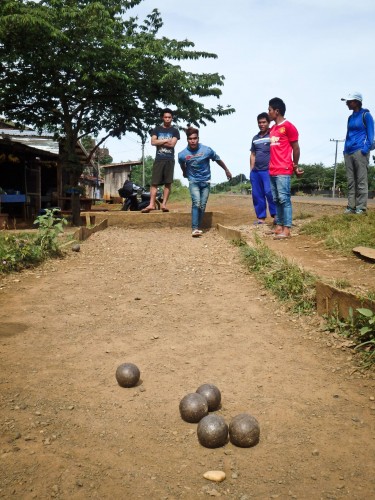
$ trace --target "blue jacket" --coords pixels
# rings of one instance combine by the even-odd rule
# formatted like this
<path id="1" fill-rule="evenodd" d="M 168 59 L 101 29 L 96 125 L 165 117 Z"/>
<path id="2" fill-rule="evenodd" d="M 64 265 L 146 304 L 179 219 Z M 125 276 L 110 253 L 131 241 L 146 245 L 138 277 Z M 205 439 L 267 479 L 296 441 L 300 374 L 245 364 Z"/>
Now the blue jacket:
<path id="1" fill-rule="evenodd" d="M 369 152 L 374 141 L 374 121 L 368 109 L 362 108 L 359 112 L 354 112 L 349 116 L 348 123 L 347 133 L 344 148 L 344 154 L 351 154 L 359 150 L 365 155 Z M 363 119 L 364 112 L 365 114 Z"/>

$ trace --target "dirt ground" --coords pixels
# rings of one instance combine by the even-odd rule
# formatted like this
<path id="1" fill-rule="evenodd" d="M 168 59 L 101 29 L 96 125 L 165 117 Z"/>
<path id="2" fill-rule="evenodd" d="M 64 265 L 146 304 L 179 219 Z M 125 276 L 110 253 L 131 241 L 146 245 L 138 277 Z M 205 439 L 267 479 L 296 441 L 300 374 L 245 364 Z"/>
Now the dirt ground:
<path id="1" fill-rule="evenodd" d="M 220 496 L 232 499 L 368 499 L 374 497 L 375 416 L 375 391 L 373 375 L 359 370 L 348 347 L 323 331 L 319 319 L 291 317 L 248 273 L 241 262 L 238 248 L 223 240 L 213 228 L 196 240 L 187 228 L 128 230 L 112 227 L 82 243 L 80 253 L 68 252 L 64 260 L 51 261 L 39 268 L 3 278 L 0 282 L 0 471 L 0 498 L 121 499 L 191 499 Z M 261 431 L 259 444 L 252 448 L 238 448 L 230 443 L 219 449 L 206 449 L 197 442 L 196 425 L 184 422 L 179 416 L 179 400 L 205 382 L 217 384 L 222 394 L 222 405 L 218 413 L 229 423 L 236 414 L 247 412 L 258 419 Z M 279 242 L 284 253 L 300 254 L 316 270 L 327 255 L 316 242 L 296 236 L 288 242 Z M 333 254 L 332 272 L 342 265 L 359 286 L 369 286 L 370 278 L 361 283 L 359 276 L 369 277 L 375 268 L 354 258 L 340 261 Z M 122 389 L 115 380 L 116 367 L 123 362 L 133 362 L 141 369 L 141 381 L 136 388 Z M 241 224 L 242 231 L 252 233 L 254 216 L 247 198 L 211 200 L 211 210 L 249 210 L 249 224 Z M 202 478 L 207 470 L 224 470 L 227 478 L 219 485 Z M 342 208 L 331 206 L 318 208 L 313 213 L 334 213 Z M 306 205 L 296 210 L 310 211 Z"/>

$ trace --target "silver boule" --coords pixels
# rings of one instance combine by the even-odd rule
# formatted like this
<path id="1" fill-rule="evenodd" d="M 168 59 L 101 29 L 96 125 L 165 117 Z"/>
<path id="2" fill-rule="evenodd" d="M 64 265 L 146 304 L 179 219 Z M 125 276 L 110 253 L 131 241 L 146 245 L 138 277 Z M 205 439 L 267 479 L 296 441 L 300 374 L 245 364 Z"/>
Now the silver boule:
<path id="1" fill-rule="evenodd" d="M 251 447 L 255 445 L 259 442 L 260 430 L 259 424 L 256 418 L 247 413 L 243 413 L 238 415 L 234 417 L 230 423 L 229 428 L 229 435 L 231 443 L 239 447 Z"/>
<path id="2" fill-rule="evenodd" d="M 219 415 L 215 414 L 210 414 L 203 418 L 199 423 L 197 429 L 197 433 L 198 439 L 201 445 L 208 448 L 217 448 L 223 446 L 227 443 L 228 439 L 228 427 L 223 417 Z"/>
<path id="3" fill-rule="evenodd" d="M 213 384 L 207 383 L 200 386 L 196 391 L 198 393 L 202 395 L 206 398 L 208 405 L 208 410 L 213 411 L 217 410 L 220 406 L 221 400 L 221 393 L 217 386 Z"/>
<path id="4" fill-rule="evenodd" d="M 116 371 L 116 379 L 118 383 L 121 387 L 127 387 L 125 388 L 133 387 L 137 384 L 140 378 L 140 370 L 135 364 L 131 363 L 124 363 L 119 365 Z"/>
<path id="5" fill-rule="evenodd" d="M 180 402 L 179 407 L 181 418 L 185 421 L 191 423 L 195 423 L 199 422 L 202 418 L 208 414 L 208 406 L 207 401 L 205 397 L 197 393 L 190 393 L 185 395 Z"/>

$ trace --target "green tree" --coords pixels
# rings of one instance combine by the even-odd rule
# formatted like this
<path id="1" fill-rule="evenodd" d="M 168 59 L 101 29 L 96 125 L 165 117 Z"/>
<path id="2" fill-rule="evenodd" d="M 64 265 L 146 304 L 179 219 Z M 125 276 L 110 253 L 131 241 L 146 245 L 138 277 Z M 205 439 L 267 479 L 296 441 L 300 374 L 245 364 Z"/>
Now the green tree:
<path id="1" fill-rule="evenodd" d="M 236 185 L 244 183 L 246 180 L 246 175 L 244 174 L 239 174 L 235 176 L 230 180 L 228 182 L 230 186 L 236 186 Z"/>
<path id="2" fill-rule="evenodd" d="M 76 185 L 82 172 L 75 150 L 76 140 L 89 135 L 96 137 L 104 130 L 107 137 L 120 137 L 127 132 L 134 132 L 145 138 L 151 125 L 159 120 L 160 107 L 168 106 L 177 108 L 176 121 L 199 125 L 234 112 L 234 108 L 218 105 L 214 108 L 206 107 L 199 99 L 213 96 L 220 98 L 224 77 L 216 73 L 198 74 L 181 70 L 180 61 L 218 57 L 214 54 L 193 50 L 194 44 L 187 40 L 181 41 L 157 36 L 163 22 L 156 8 L 141 22 L 127 13 L 131 9 L 143 0 L 45 0 L 38 2 L 31 0 L 0 0 L 0 106 L 5 117 L 19 124 L 53 132 L 56 138 L 61 140 L 61 155 L 63 167 L 70 175 L 70 185 Z M 78 196 L 73 196 L 73 222 L 79 223 L 79 209 Z"/>
<path id="3" fill-rule="evenodd" d="M 151 185 L 152 168 L 153 166 L 154 160 L 152 156 L 146 156 L 144 161 L 145 167 L 145 180 L 144 185 L 146 186 Z M 143 186 L 143 165 L 137 165 L 132 167 L 131 178 L 134 183 L 140 186 Z"/>

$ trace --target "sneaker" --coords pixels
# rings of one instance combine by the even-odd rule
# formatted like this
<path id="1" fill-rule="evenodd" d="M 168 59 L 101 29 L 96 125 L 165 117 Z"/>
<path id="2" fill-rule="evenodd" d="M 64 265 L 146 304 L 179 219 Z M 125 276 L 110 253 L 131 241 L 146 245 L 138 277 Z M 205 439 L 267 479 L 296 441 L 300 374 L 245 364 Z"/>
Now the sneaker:
<path id="1" fill-rule="evenodd" d="M 356 212 L 357 211 L 349 207 L 347 207 L 344 212 L 344 214 L 355 214 Z"/>
<path id="2" fill-rule="evenodd" d="M 366 215 L 367 213 L 365 209 L 362 209 L 358 208 L 355 210 L 355 214 L 360 215 Z"/>
<path id="3" fill-rule="evenodd" d="M 192 232 L 192 237 L 198 237 L 202 235 L 202 231 L 197 229 L 194 229 Z"/>

